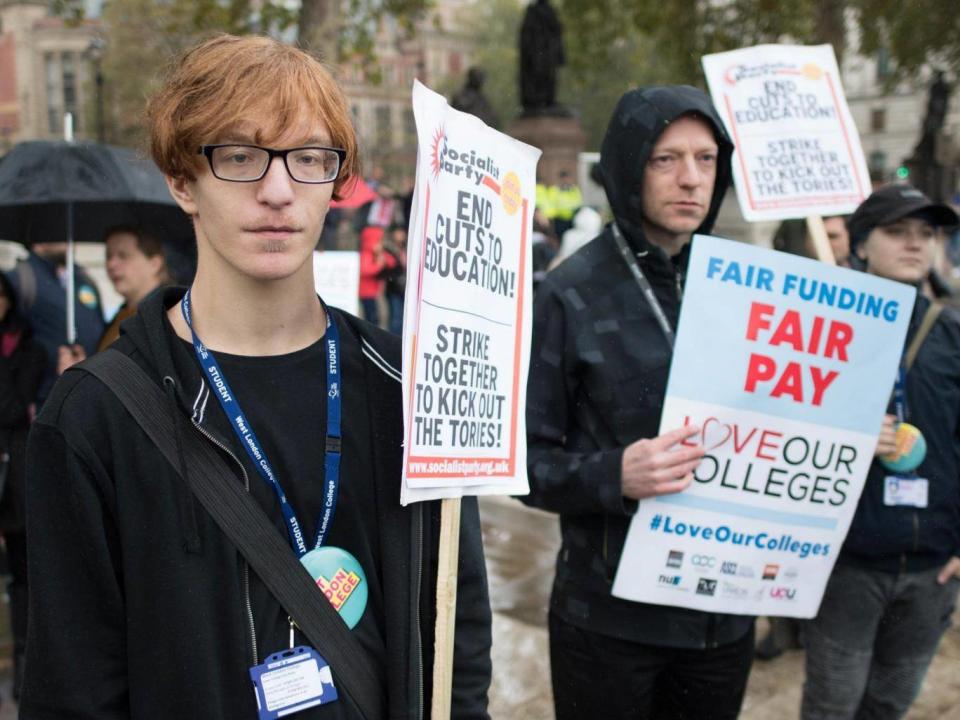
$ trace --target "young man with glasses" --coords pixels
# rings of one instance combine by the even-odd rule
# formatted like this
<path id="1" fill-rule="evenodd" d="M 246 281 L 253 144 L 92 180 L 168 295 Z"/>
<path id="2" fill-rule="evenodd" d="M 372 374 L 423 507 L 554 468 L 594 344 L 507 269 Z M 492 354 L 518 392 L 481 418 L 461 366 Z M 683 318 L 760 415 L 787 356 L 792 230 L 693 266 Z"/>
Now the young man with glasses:
<path id="1" fill-rule="evenodd" d="M 193 285 L 154 295 L 124 327 L 116 348 L 137 362 L 166 393 L 168 403 L 157 412 L 183 414 L 202 438 L 218 451 L 316 580 L 318 604 L 341 569 L 354 596 L 332 593 L 383 693 L 380 706 L 392 716 L 423 717 L 430 702 L 438 514 L 435 503 L 399 508 L 402 427 L 398 339 L 327 305 L 315 294 L 311 260 L 329 203 L 358 172 L 357 147 L 345 98 L 328 73 L 308 54 L 266 38 L 219 36 L 182 55 L 147 108 L 152 152 L 177 202 L 195 221 L 198 263 Z M 324 685 L 323 647 L 313 647 L 191 492 L 183 477 L 202 469 L 169 463 L 100 380 L 73 369 L 59 382 L 38 422 L 30 445 L 29 543 L 34 594 L 21 718 L 268 718 L 280 711 L 297 718 L 361 718 L 358 702 L 338 682 L 344 668 L 330 666 L 339 699 L 303 690 L 315 680 Z M 453 687 L 453 717 L 485 718 L 489 673 L 490 617 L 476 503 L 464 502 Z M 278 706 L 259 710 L 251 680 L 270 670 L 268 658 L 295 645 L 319 656 L 311 676 L 297 676 Z M 334 569 L 318 571 L 310 558 L 332 562 Z"/>

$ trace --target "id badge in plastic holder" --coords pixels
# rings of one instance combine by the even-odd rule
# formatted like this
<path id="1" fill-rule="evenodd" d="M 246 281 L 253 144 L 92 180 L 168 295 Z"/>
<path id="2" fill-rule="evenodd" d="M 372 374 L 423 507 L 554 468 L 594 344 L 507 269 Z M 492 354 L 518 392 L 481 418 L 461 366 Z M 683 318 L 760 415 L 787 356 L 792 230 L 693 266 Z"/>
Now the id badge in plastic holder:
<path id="1" fill-rule="evenodd" d="M 256 696 L 259 720 L 275 720 L 292 715 L 308 708 L 336 701 L 338 696 L 328 664 L 312 647 L 300 646 L 270 655 L 263 664 L 249 668 Z"/>
<path id="2" fill-rule="evenodd" d="M 884 504 L 888 506 L 909 506 L 923 509 L 928 507 L 929 483 L 927 479 L 914 476 L 907 477 L 897 476 L 887 476 L 884 481 Z"/>

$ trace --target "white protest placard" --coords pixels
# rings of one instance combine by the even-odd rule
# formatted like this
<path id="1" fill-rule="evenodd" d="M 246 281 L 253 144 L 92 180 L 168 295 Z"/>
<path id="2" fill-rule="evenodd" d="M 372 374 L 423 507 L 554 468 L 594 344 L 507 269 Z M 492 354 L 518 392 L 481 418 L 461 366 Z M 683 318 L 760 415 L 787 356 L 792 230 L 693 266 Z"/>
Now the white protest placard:
<path id="1" fill-rule="evenodd" d="M 403 373 L 405 434 L 402 503 L 467 495 L 527 493 L 524 403 L 530 347 L 531 313 L 531 242 L 536 164 L 541 151 L 491 129 L 476 117 L 451 109 L 444 98 L 417 82 L 412 95 L 419 141 L 415 198 L 408 245 L 408 277 L 404 319 Z"/>
<path id="2" fill-rule="evenodd" d="M 702 428 L 698 439 L 708 453 L 695 472 L 693 485 L 681 493 L 642 500 L 631 523 L 612 593 L 632 600 L 734 614 L 813 617 L 855 511 L 893 385 L 916 292 L 909 286 L 792 255 L 707 236 L 694 237 L 660 432 L 691 424 Z"/>
<path id="3" fill-rule="evenodd" d="M 770 220 L 846 214 L 852 212 L 872 190 L 858 133 L 846 102 L 832 46 L 761 45 L 702 57 L 702 63 L 714 103 L 736 146 L 733 167 L 738 200 L 744 218 L 749 221 Z"/>
<path id="4" fill-rule="evenodd" d="M 354 251 L 314 251 L 313 257 L 314 280 L 316 291 L 328 305 L 336 307 L 355 315 L 359 313 L 359 289 L 360 267 L 359 253 Z"/>

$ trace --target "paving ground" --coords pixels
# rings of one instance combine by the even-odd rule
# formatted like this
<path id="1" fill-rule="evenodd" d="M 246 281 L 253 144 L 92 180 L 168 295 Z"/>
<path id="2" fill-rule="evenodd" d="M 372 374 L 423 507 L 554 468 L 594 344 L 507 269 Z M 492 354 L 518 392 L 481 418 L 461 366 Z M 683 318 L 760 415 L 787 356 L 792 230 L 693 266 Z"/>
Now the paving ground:
<path id="1" fill-rule="evenodd" d="M 558 538 L 556 519 L 552 516 L 527 509 L 511 499 L 491 498 L 480 502 L 490 579 L 491 600 L 494 609 L 493 682 L 491 693 L 491 715 L 494 720 L 553 720 L 553 710 L 549 682 L 549 659 L 545 623 L 546 607 Z M 794 720 L 798 719 L 803 667 L 803 651 L 790 651 L 774 661 L 754 663 L 740 720 Z M 960 720 L 960 615 L 959 611 L 954 617 L 954 627 L 948 631 L 927 677 L 922 693 L 906 720 Z M 760 621 L 758 637 L 762 636 L 765 625 Z"/>

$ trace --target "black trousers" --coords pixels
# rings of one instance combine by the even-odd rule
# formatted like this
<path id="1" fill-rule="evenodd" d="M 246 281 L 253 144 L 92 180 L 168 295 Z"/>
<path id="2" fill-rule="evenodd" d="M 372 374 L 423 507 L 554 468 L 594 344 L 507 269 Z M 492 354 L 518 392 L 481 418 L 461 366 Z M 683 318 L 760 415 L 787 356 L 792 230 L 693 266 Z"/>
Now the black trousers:
<path id="1" fill-rule="evenodd" d="M 734 643 L 713 649 L 683 649 L 646 645 L 594 633 L 566 623 L 551 613 L 549 621 L 552 683 L 557 720 L 584 720 L 595 718 L 614 720 L 734 720 L 739 714 L 753 657 L 754 629 Z"/>

